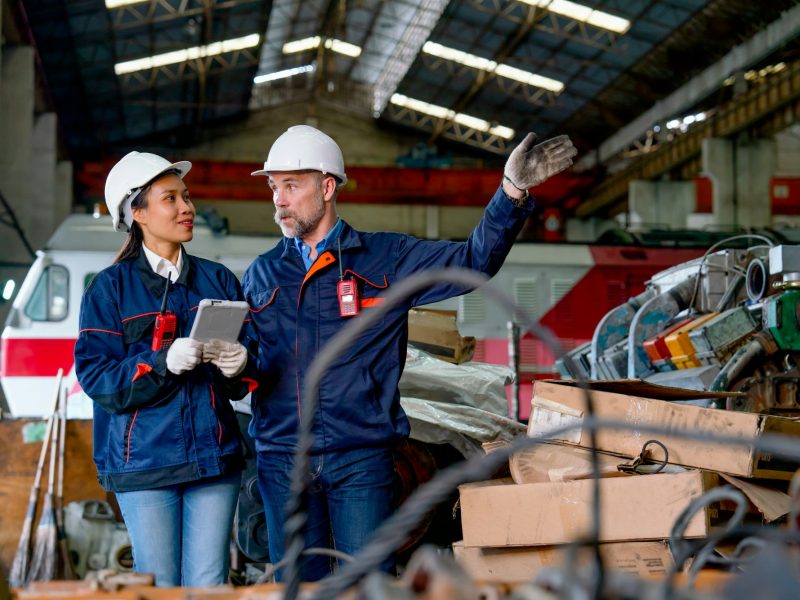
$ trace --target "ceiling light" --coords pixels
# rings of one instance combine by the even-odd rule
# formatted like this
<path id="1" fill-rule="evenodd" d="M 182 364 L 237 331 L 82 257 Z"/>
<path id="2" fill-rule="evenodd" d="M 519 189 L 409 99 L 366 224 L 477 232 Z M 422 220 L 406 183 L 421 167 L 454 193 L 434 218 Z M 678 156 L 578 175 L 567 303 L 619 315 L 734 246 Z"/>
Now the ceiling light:
<path id="1" fill-rule="evenodd" d="M 315 36 L 289 42 L 284 44 L 282 50 L 284 54 L 290 54 L 318 48 L 322 41 L 321 36 Z M 329 49 L 335 52 L 352 57 L 358 57 L 362 51 L 360 47 L 334 38 L 326 38 L 324 44 L 325 48 Z"/>
<path id="2" fill-rule="evenodd" d="M 112 9 L 122 7 L 127 5 L 144 3 L 149 0 L 105 0 L 105 5 L 107 9 Z"/>
<path id="3" fill-rule="evenodd" d="M 557 93 L 561 92 L 565 87 L 562 82 L 546 77 L 532 73 L 504 64 L 499 64 L 494 61 L 461 51 L 433 42 L 427 41 L 422 49 L 425 53 L 484 71 L 492 72 L 499 76 L 528 84 Z"/>
<path id="4" fill-rule="evenodd" d="M 194 47 L 128 61 L 117 63 L 114 68 L 117 75 L 164 66 L 217 55 L 253 47 L 258 45 L 260 41 L 260 34 L 253 34 L 246 36 L 212 43 L 207 45 Z"/>
<path id="5" fill-rule="evenodd" d="M 405 96 L 401 94 L 392 94 L 390 102 L 393 104 L 435 117 L 450 120 L 470 128 L 489 133 L 505 139 L 511 139 L 514 135 L 514 130 L 504 126 L 492 126 L 488 121 L 469 115 L 462 113 L 457 113 L 450 109 Z"/>
<path id="6" fill-rule="evenodd" d="M 546 9 L 554 13 L 601 28 L 606 29 L 621 34 L 625 33 L 630 27 L 630 21 L 626 19 L 567 0 L 519 0 L 530 5 Z"/>
<path id="7" fill-rule="evenodd" d="M 261 84 L 276 80 L 287 78 L 300 74 L 314 71 L 314 65 L 306 65 L 298 67 L 283 70 L 267 74 L 257 76 L 253 79 L 254 84 Z"/>

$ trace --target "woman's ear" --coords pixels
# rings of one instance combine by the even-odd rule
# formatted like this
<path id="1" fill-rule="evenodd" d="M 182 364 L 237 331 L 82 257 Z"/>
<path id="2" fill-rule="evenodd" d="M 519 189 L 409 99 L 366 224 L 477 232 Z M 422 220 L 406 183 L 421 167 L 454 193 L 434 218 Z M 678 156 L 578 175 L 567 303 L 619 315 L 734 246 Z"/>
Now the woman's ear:
<path id="1" fill-rule="evenodd" d="M 136 207 L 131 209 L 131 211 L 134 221 L 142 225 L 147 223 L 147 213 L 146 208 L 140 207 Z"/>

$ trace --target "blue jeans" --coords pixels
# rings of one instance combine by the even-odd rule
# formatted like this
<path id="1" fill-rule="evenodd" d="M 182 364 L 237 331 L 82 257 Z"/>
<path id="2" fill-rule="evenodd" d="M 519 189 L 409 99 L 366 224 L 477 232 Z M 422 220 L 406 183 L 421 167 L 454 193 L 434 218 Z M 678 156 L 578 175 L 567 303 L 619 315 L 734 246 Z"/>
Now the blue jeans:
<path id="1" fill-rule="evenodd" d="M 237 474 L 147 490 L 115 493 L 132 543 L 135 571 L 155 574 L 156 585 L 161 587 L 217 585 L 227 583 L 230 551 L 230 540 L 241 475 Z"/>
<path id="2" fill-rule="evenodd" d="M 353 555 L 360 549 L 374 532 L 394 511 L 395 479 L 394 462 L 391 450 L 386 448 L 365 448 L 325 453 L 312 457 L 311 475 L 312 479 L 305 547 L 331 548 Z M 264 500 L 269 540 L 270 561 L 275 565 L 284 557 L 284 537 L 285 509 L 290 493 L 291 470 L 294 458 L 292 454 L 258 452 L 257 459 L 259 489 Z M 301 575 L 305 581 L 318 581 L 332 572 L 332 560 L 325 556 L 305 556 Z M 384 566 L 388 570 L 394 564 L 390 559 Z M 280 570 L 275 577 L 280 580 Z"/>

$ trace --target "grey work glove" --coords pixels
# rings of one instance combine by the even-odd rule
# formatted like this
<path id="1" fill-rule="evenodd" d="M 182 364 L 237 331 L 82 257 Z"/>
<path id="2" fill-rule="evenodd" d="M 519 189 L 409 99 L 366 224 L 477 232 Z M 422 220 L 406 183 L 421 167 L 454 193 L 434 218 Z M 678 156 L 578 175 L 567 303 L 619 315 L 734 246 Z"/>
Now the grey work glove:
<path id="1" fill-rule="evenodd" d="M 202 342 L 189 338 L 178 338 L 173 341 L 167 352 L 166 361 L 167 367 L 169 371 L 177 375 L 195 368 L 201 362 L 203 346 Z"/>
<path id="2" fill-rule="evenodd" d="M 572 165 L 572 158 L 577 154 L 577 150 L 567 135 L 561 135 L 535 145 L 537 135 L 531 132 L 524 139 L 511 153 L 504 167 L 504 177 L 518 190 L 526 192 L 530 188 L 537 186 L 552 176 L 564 170 Z"/>
<path id="3" fill-rule="evenodd" d="M 240 374 L 245 368 L 247 361 L 247 352 L 244 346 L 239 343 L 235 343 L 214 339 L 204 344 L 202 354 L 204 362 L 210 362 L 218 367 L 225 377 L 231 378 Z"/>

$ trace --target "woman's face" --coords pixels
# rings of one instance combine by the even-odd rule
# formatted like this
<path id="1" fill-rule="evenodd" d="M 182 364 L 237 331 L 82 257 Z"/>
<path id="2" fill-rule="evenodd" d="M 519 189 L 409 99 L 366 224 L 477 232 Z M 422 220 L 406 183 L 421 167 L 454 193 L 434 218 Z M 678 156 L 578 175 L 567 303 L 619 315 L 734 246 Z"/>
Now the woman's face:
<path id="1" fill-rule="evenodd" d="M 139 208 L 132 208 L 132 215 L 142 228 L 146 241 L 176 243 L 182 243 L 190 241 L 193 236 L 193 223 L 195 215 L 195 209 L 191 201 L 187 188 L 181 178 L 174 174 L 168 174 L 159 178 L 152 183 L 146 198 L 146 206 Z"/>

